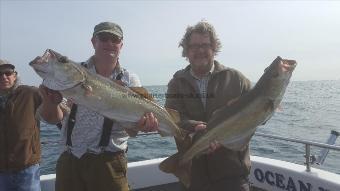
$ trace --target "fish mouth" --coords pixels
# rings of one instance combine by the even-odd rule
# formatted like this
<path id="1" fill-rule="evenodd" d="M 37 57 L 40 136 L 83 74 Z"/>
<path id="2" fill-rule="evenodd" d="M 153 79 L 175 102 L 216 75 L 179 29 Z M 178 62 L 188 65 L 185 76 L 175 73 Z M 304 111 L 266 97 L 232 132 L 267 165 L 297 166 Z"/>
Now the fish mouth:
<path id="1" fill-rule="evenodd" d="M 280 64 L 282 67 L 283 71 L 290 72 L 294 70 L 297 65 L 297 62 L 294 60 L 292 60 L 282 59 Z"/>
<path id="2" fill-rule="evenodd" d="M 51 54 L 49 49 L 47 49 L 44 54 L 40 57 L 41 56 L 36 57 L 34 60 L 29 63 L 29 65 L 33 67 L 39 65 L 43 65 L 47 63 L 48 63 L 49 59 L 51 59 L 52 55 L 53 54 Z"/>

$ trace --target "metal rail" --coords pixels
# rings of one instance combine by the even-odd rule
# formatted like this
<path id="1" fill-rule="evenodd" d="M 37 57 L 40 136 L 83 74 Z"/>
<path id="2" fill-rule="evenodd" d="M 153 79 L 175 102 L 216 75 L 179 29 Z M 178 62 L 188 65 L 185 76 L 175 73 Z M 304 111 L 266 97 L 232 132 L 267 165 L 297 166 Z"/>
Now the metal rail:
<path id="1" fill-rule="evenodd" d="M 311 141 L 300 139 L 286 137 L 261 133 L 256 132 L 255 135 L 258 136 L 275 139 L 298 143 L 306 145 L 305 146 L 305 155 L 306 161 L 305 163 L 306 167 L 306 171 L 309 172 L 311 171 L 311 165 L 315 163 L 321 165 L 325 159 L 328 153 L 329 149 L 334 150 L 340 151 L 340 146 L 334 145 L 333 144 L 335 143 L 336 139 L 339 135 L 339 132 L 333 131 L 331 133 L 331 137 L 329 138 L 327 142 L 332 144 L 330 144 L 322 143 Z M 314 155 L 311 155 L 311 146 L 319 147 L 325 149 L 321 151 L 321 155 L 318 157 L 318 161 Z M 157 132 L 152 132 L 148 133 L 139 133 L 136 137 L 153 135 L 160 134 Z M 42 142 L 42 144 L 52 143 L 50 142 Z"/>
<path id="2" fill-rule="evenodd" d="M 282 140 L 293 142 L 300 143 L 307 145 L 310 145 L 318 147 L 331 149 L 334 150 L 340 151 L 340 146 L 333 145 L 322 143 L 315 142 L 306 140 L 291 138 L 279 136 L 274 135 L 270 135 L 261 133 L 255 133 L 256 136 L 260 136 L 270 138 Z"/>
<path id="3" fill-rule="evenodd" d="M 325 159 L 328 153 L 329 149 L 340 151 L 340 146 L 332 145 L 333 144 L 334 144 L 336 139 L 339 134 L 338 132 L 334 131 L 332 131 L 330 137 L 327 142 L 332 144 L 330 144 L 320 143 L 306 140 L 291 138 L 273 135 L 271 135 L 260 133 L 255 133 L 255 135 L 264 137 L 269 138 L 287 141 L 305 144 L 305 159 L 306 159 L 305 163 L 306 167 L 306 171 L 309 172 L 311 171 L 311 165 L 315 163 L 321 165 Z M 318 161 L 314 155 L 311 155 L 311 146 L 320 147 L 324 149 L 321 153 L 322 154 L 318 157 Z"/>
<path id="4" fill-rule="evenodd" d="M 311 165 L 315 163 L 319 165 L 321 165 L 324 161 L 328 153 L 329 149 L 340 151 L 340 146 L 338 146 L 334 145 L 337 137 L 339 136 L 339 133 L 335 131 L 332 131 L 327 143 L 322 143 L 311 141 L 300 139 L 286 137 L 261 133 L 256 132 L 255 135 L 258 136 L 275 139 L 298 143 L 306 145 L 305 146 L 305 159 L 306 171 L 309 172 L 311 171 Z M 323 148 L 322 152 L 321 150 L 321 155 L 316 159 L 315 155 L 311 155 L 311 146 L 313 146 Z M 140 133 L 136 136 L 145 136 L 159 134 L 156 132 L 152 132 L 148 133 Z"/>

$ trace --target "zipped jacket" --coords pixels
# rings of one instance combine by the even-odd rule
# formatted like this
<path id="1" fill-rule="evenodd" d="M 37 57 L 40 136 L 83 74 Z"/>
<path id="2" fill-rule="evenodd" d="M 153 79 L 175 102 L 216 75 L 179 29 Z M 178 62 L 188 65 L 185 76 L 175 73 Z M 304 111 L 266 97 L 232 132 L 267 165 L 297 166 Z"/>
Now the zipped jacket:
<path id="1" fill-rule="evenodd" d="M 11 92 L 7 100 L 5 107 L 1 112 L 0 121 L 0 171 L 18 171 L 35 164 L 39 163 L 41 154 L 40 147 L 40 122 L 36 119 L 35 114 L 38 107 L 41 103 L 41 98 L 36 87 L 25 86 L 21 85 Z"/>
<path id="2" fill-rule="evenodd" d="M 214 61 L 214 69 L 208 82 L 206 98 L 206 105 L 205 109 L 199 95 L 199 90 L 195 80 L 190 73 L 190 65 L 183 69 L 176 72 L 168 84 L 167 98 L 166 100 L 165 107 L 177 110 L 180 114 L 181 120 L 180 127 L 187 130 L 192 131 L 194 127 L 199 121 L 208 122 L 214 111 L 225 105 L 230 101 L 244 94 L 250 90 L 251 82 L 237 70 L 223 66 L 216 61 Z M 248 146 L 242 151 L 233 151 L 223 147 L 217 150 L 213 154 L 201 156 L 206 158 L 205 166 L 200 166 L 197 168 L 207 168 L 209 178 L 212 182 L 227 178 L 247 177 L 250 171 L 250 161 L 249 148 Z M 193 164 L 192 168 L 196 168 L 193 160 Z"/>

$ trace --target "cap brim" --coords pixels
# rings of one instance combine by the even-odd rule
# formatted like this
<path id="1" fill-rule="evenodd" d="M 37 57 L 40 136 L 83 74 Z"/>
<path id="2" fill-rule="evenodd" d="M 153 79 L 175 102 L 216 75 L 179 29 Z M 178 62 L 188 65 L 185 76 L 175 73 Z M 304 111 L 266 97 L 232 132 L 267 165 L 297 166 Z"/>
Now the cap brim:
<path id="1" fill-rule="evenodd" d="M 2 64 L 1 66 L 0 64 L 0 68 L 8 68 L 15 69 L 15 66 L 11 64 Z"/>
<path id="2" fill-rule="evenodd" d="M 123 38 L 122 34 L 119 33 L 111 30 L 103 30 L 99 31 L 93 34 L 93 36 L 95 36 L 100 33 L 110 33 L 120 38 Z"/>

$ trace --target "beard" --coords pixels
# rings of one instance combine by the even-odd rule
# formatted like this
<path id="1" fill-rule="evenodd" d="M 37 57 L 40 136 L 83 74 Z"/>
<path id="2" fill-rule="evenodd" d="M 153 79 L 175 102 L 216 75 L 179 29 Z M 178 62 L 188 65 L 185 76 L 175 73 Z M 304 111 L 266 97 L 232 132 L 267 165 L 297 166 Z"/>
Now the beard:
<path id="1" fill-rule="evenodd" d="M 209 72 L 212 66 L 213 62 L 213 57 L 210 56 L 206 54 L 196 54 L 198 55 L 194 55 L 192 59 L 189 59 L 190 64 L 192 68 L 195 72 L 204 73 Z"/>

